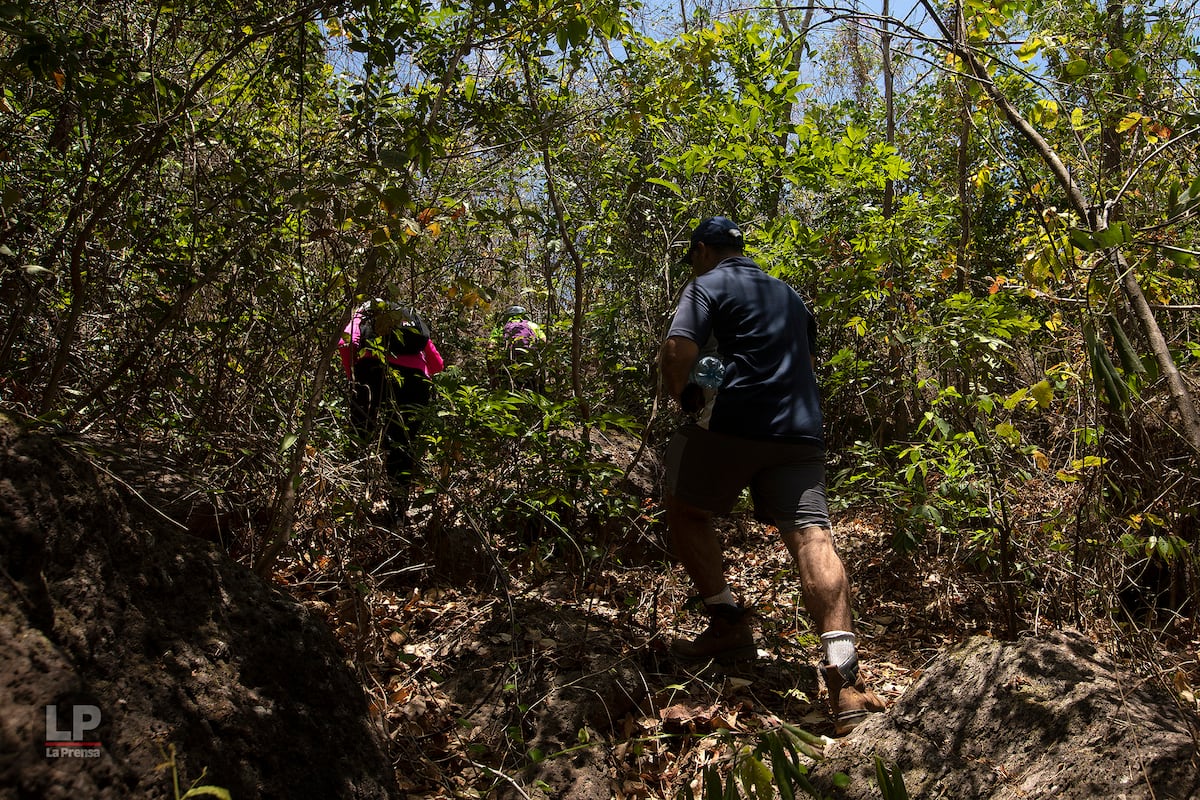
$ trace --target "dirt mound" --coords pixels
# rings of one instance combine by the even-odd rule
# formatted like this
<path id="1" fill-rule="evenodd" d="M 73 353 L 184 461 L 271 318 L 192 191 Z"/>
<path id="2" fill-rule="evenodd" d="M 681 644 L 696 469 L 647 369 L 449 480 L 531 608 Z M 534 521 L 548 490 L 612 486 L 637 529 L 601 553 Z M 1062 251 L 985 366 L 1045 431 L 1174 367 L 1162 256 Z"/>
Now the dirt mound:
<path id="1" fill-rule="evenodd" d="M 228 789 L 234 798 L 386 798 L 395 795 L 392 769 L 368 717 L 363 691 L 324 623 L 206 543 L 164 524 L 133 523 L 119 496 L 86 460 L 71 454 L 48 435 L 23 431 L 0 416 L 0 721 L 0 797 L 160 798 L 173 796 L 170 771 L 156 769 L 173 747 L 182 789 L 204 775 L 203 783 Z M 45 743 L 60 741 L 78 745 L 67 749 Z"/>
<path id="2" fill-rule="evenodd" d="M 1122 671 L 1094 643 L 1079 634 L 1058 632 L 1009 644 L 977 636 L 941 655 L 888 713 L 874 716 L 850 736 L 830 747 L 816 772 L 834 798 L 876 798 L 874 756 L 900 768 L 910 796 L 924 798 L 1121 798 L 1125 800 L 1195 797 L 1200 790 L 1194 713 L 1182 709 L 1167 689 Z M 829 784 L 837 771 L 855 778 L 847 789 L 834 791 Z"/>

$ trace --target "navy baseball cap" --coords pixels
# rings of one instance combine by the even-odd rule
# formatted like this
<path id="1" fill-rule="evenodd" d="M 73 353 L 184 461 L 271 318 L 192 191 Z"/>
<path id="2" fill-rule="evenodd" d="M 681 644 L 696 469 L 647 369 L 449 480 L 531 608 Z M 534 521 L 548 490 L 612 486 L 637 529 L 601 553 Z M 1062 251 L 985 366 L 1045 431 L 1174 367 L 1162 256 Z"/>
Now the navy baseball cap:
<path id="1" fill-rule="evenodd" d="M 719 247 L 742 250 L 744 246 L 744 236 L 739 226 L 731 220 L 720 215 L 703 219 L 693 231 L 690 238 L 690 246 L 683 259 L 684 263 L 691 264 L 691 258 L 697 243 L 702 243 Z"/>

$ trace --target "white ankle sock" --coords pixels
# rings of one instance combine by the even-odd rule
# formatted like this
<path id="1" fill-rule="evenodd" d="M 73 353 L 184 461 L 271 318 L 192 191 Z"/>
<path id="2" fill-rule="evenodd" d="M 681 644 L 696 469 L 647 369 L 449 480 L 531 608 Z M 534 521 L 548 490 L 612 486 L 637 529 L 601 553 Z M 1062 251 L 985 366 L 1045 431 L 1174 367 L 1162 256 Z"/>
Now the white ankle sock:
<path id="1" fill-rule="evenodd" d="M 721 592 L 710 597 L 703 598 L 704 605 L 718 605 L 723 604 L 736 605 L 732 592 L 730 587 L 726 586 Z"/>
<path id="2" fill-rule="evenodd" d="M 847 631 L 829 631 L 819 635 L 824 649 L 826 663 L 835 666 L 840 666 L 852 660 L 856 654 L 855 635 Z"/>

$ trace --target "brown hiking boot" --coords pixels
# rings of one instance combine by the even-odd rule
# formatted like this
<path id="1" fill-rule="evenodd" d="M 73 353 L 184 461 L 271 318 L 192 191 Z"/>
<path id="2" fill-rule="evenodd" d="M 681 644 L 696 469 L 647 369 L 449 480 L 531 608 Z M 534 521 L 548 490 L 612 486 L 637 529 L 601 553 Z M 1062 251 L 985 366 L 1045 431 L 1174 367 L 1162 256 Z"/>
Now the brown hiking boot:
<path id="1" fill-rule="evenodd" d="M 710 626 L 692 641 L 677 640 L 672 643 L 670 651 L 676 658 L 689 661 L 714 661 L 724 664 L 744 660 L 753 660 L 757 654 L 753 633 L 746 619 L 750 612 L 741 605 L 721 604 L 713 606 L 706 606 L 704 610 L 711 618 Z"/>
<path id="2" fill-rule="evenodd" d="M 886 705 L 873 691 L 868 688 L 859 672 L 857 654 L 851 661 L 837 668 L 823 661 L 821 667 L 829 695 L 829 704 L 835 727 L 835 733 L 840 736 L 849 733 L 871 713 L 884 711 Z"/>

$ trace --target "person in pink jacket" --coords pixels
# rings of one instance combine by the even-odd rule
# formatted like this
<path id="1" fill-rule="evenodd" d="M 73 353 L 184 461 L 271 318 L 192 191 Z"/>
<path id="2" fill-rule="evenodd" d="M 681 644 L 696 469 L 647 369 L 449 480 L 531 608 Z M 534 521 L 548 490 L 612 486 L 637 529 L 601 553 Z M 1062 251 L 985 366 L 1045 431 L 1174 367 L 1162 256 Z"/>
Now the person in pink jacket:
<path id="1" fill-rule="evenodd" d="M 356 308 L 339 344 L 339 351 L 344 371 L 352 386 L 350 413 L 352 430 L 364 443 L 377 438 L 384 454 L 387 474 L 398 488 L 405 488 L 411 483 L 417 455 L 417 443 L 424 410 L 432 396 L 431 377 L 444 369 L 444 360 L 434 344 L 429 327 L 414 310 L 397 303 L 374 299 Z"/>

